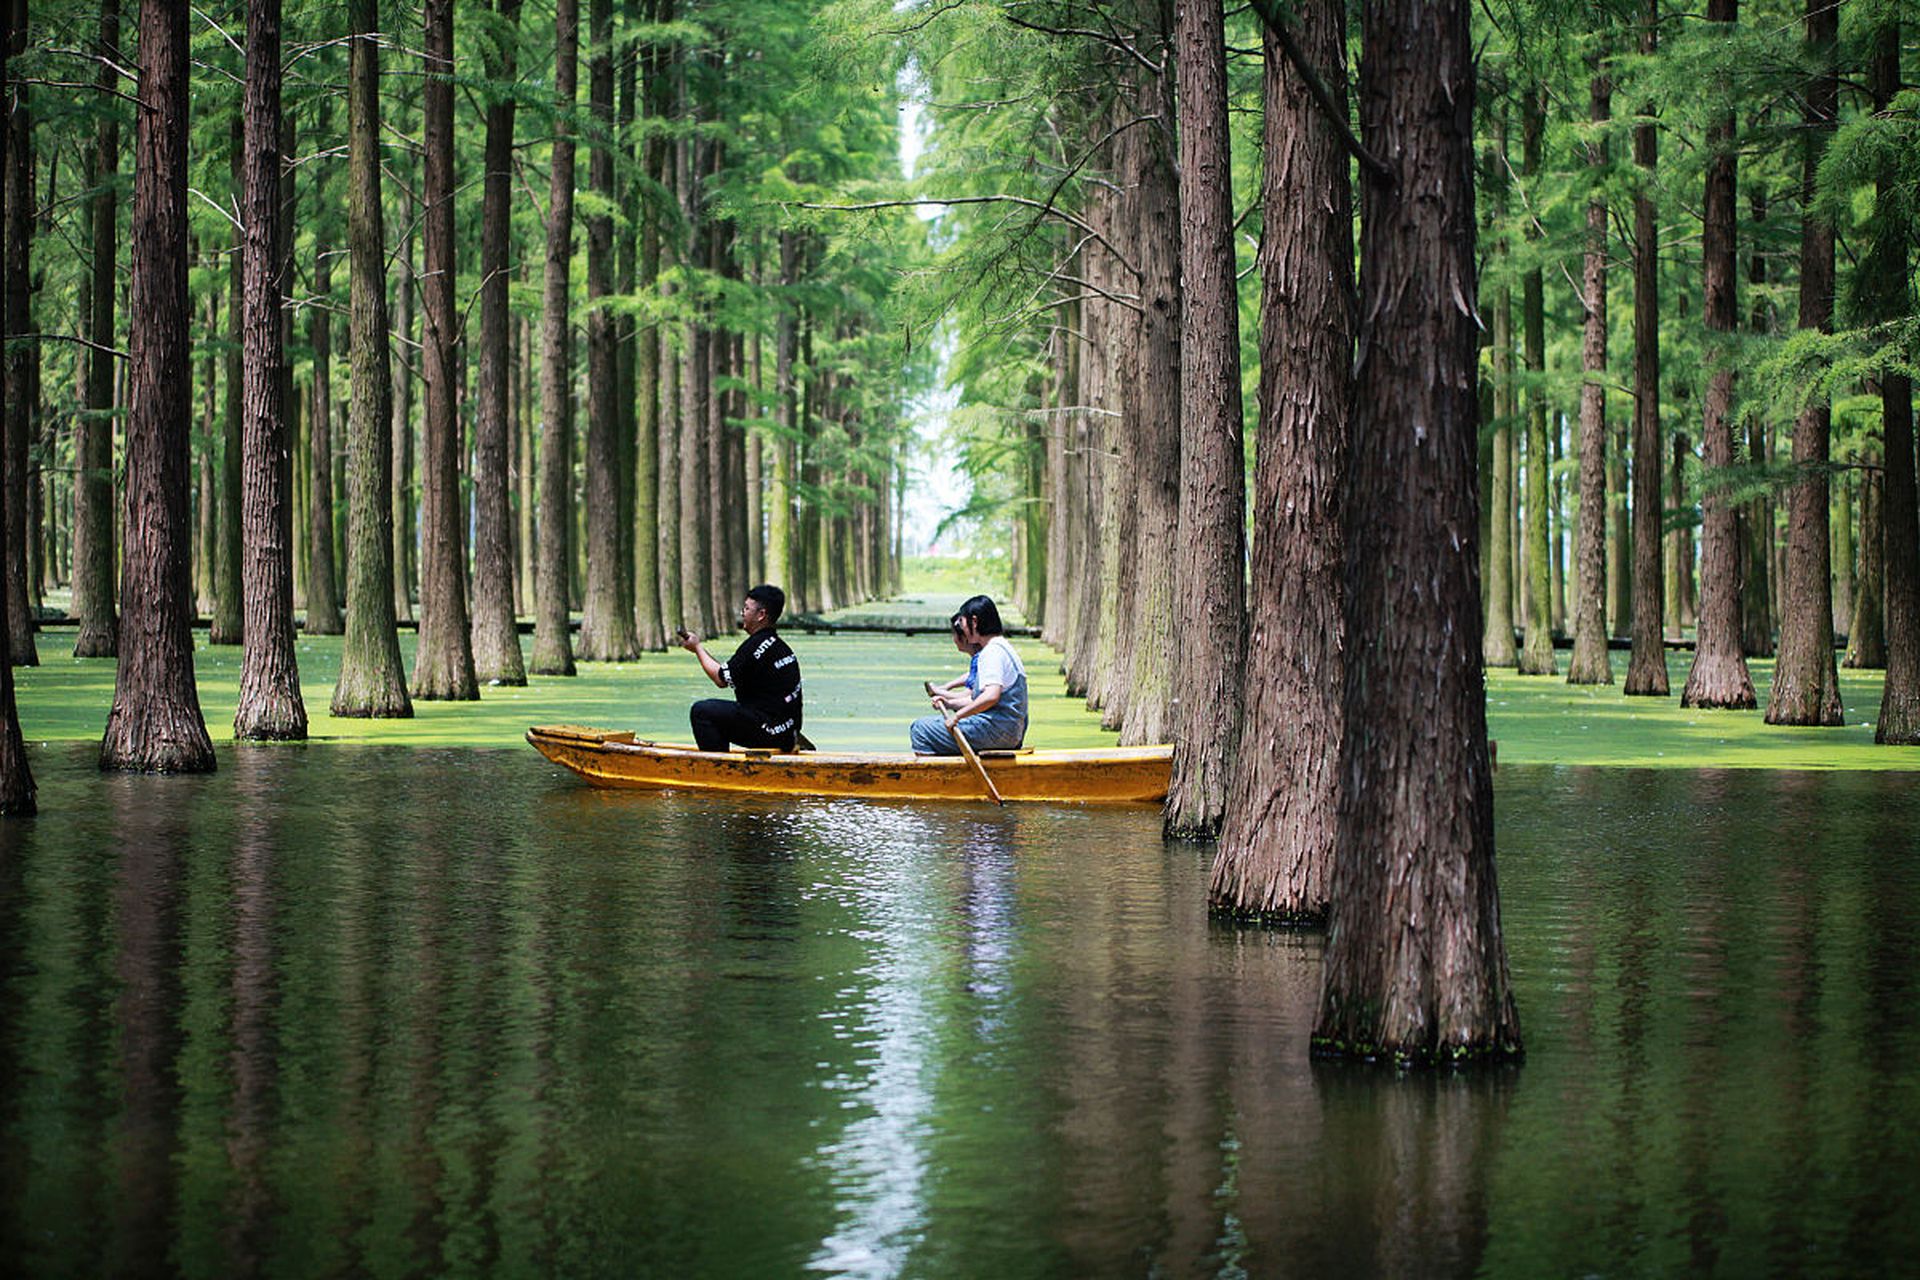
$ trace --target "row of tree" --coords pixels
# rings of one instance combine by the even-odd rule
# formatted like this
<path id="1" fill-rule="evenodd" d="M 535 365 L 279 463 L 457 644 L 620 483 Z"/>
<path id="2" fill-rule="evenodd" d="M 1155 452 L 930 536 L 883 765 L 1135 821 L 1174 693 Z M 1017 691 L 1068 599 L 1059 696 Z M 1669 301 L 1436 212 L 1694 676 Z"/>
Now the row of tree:
<path id="1" fill-rule="evenodd" d="M 333 715 L 409 715 L 413 698 L 472 700 L 479 688 L 663 648 L 671 628 L 722 629 L 747 584 L 768 577 L 785 582 L 798 611 L 881 595 L 897 582 L 907 409 L 932 364 L 896 334 L 894 282 L 924 251 L 908 217 L 833 232 L 777 216 L 808 182 L 893 170 L 892 102 L 871 99 L 872 58 L 817 76 L 823 40 L 801 5 L 590 0 L 584 31 L 576 0 L 535 15 L 510 0 L 455 14 L 442 0 L 385 17 L 371 1 L 292 11 L 256 3 L 204 10 L 143 2 L 137 32 L 123 31 L 117 0 L 14 8 L 8 28 L 6 614 L 12 664 L 36 662 L 33 625 L 43 589 L 70 582 L 77 655 L 121 658 L 103 765 L 166 771 L 213 767 L 192 686 L 190 620 L 206 611 L 213 643 L 246 644 L 237 737 L 304 737 L 292 631 L 346 633 Z M 419 644 L 409 681 L 395 633 L 418 601 Z M 523 658 L 515 617 L 535 615 L 531 661 Z M 129 209 L 119 139 L 133 135 Z"/>
<path id="2" fill-rule="evenodd" d="M 1365 83 L 1401 56 L 1445 60 L 1454 8 L 1363 3 L 1358 41 L 1348 39 L 1344 5 L 1255 1 L 1224 39 L 1210 28 L 1212 5 L 983 5 L 902 25 L 917 40 L 934 127 L 931 170 L 913 199 L 947 204 L 940 288 L 966 335 L 960 369 L 980 511 L 1008 513 L 1017 597 L 1063 651 L 1067 683 L 1130 742 L 1175 741 L 1169 832 L 1218 835 L 1214 905 L 1231 914 L 1333 923 L 1325 1028 L 1342 1041 L 1334 991 L 1361 965 L 1395 992 L 1446 990 L 1474 1012 L 1481 1044 L 1502 1043 L 1490 872 L 1477 861 L 1483 733 L 1482 663 L 1553 674 L 1555 488 L 1570 489 L 1569 680 L 1611 683 L 1608 618 L 1632 639 L 1624 692 L 1668 694 L 1663 617 L 1697 628 L 1687 705 L 1753 707 L 1746 654 L 1777 650 L 1769 723 L 1839 724 L 1829 523 L 1834 403 L 1842 405 L 1862 495 L 1854 637 L 1863 662 L 1886 654 L 1880 741 L 1919 742 L 1920 638 L 1910 380 L 1920 342 L 1912 282 L 1920 102 L 1901 74 L 1912 32 L 1892 3 L 1831 1 L 1682 15 L 1651 0 L 1591 7 L 1512 2 L 1478 10 L 1479 92 L 1426 102 L 1435 152 L 1407 153 L 1407 93 Z M 1441 465 L 1447 434 L 1455 320 L 1468 325 L 1477 468 Z M 1406 933 L 1446 958 L 1417 960 L 1342 908 L 1350 892 L 1373 910 L 1425 874 L 1427 911 Z M 1429 1007 L 1393 1029 L 1393 1043 L 1460 1046 Z M 1445 192 L 1478 187 L 1468 226 L 1450 221 Z M 1471 624 L 1440 606 L 1457 589 L 1484 603 Z M 1235 109 L 1263 132 L 1229 146 Z M 1630 343 L 1609 327 L 1631 314 Z"/>

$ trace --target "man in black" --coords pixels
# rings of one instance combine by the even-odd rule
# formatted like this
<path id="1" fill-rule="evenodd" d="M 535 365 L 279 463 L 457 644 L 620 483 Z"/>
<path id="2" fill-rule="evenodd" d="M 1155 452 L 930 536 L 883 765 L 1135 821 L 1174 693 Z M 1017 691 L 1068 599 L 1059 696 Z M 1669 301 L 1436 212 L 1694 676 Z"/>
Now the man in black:
<path id="1" fill-rule="evenodd" d="M 776 586 L 762 584 L 750 589 L 743 600 L 739 626 L 749 634 L 726 664 L 715 661 L 696 636 L 683 630 L 679 634 L 681 647 L 695 654 L 708 677 L 720 688 L 733 688 L 735 700 L 707 699 L 696 702 L 689 711 L 692 730 L 700 751 L 725 752 L 730 743 L 790 751 L 795 748 L 802 724 L 801 680 L 795 655 L 773 628 L 784 608 L 784 592 Z"/>

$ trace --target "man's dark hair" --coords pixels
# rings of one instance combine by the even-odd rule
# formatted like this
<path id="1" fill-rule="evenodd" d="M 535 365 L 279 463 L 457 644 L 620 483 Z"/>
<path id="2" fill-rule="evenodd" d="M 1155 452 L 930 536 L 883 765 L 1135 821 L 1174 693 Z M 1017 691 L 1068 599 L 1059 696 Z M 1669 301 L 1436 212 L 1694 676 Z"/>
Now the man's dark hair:
<path id="1" fill-rule="evenodd" d="M 961 628 L 963 619 L 974 618 L 977 631 L 981 636 L 990 637 L 1002 634 L 1003 629 L 1001 620 L 994 602 L 986 595 L 978 595 L 967 600 L 951 618 L 951 625 L 956 631 Z"/>
<path id="2" fill-rule="evenodd" d="M 785 594 L 781 588 L 770 584 L 759 584 L 746 591 L 746 597 L 759 603 L 767 611 L 769 623 L 777 623 L 784 609 L 785 601 Z"/>

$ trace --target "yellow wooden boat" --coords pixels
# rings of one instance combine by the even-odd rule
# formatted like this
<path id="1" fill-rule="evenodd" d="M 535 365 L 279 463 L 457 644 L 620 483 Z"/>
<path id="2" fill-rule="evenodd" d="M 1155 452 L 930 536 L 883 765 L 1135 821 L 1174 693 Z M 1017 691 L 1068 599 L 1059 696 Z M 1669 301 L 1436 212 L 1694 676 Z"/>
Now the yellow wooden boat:
<path id="1" fill-rule="evenodd" d="M 985 798 L 980 778 L 962 757 L 923 757 L 905 753 L 780 752 L 747 748 L 712 754 L 690 746 L 645 741 L 628 732 L 564 725 L 530 727 L 526 740 L 549 759 L 599 787 L 689 789 L 870 798 L 972 800 Z M 1169 786 L 1172 748 L 1164 746 L 978 753 L 987 772 L 1004 800 L 1082 803 L 1159 802 Z"/>

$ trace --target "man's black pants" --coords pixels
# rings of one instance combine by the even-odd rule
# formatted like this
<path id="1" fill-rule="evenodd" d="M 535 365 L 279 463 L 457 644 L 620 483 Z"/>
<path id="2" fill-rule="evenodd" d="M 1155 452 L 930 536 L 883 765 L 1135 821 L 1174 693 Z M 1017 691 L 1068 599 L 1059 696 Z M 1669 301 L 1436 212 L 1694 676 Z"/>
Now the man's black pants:
<path id="1" fill-rule="evenodd" d="M 777 738 L 768 734 L 764 722 L 731 699 L 716 699 L 696 701 L 690 709 L 690 723 L 697 746 L 702 751 L 725 752 L 731 743 L 749 747 L 767 747 L 783 750 L 793 750 L 798 732 L 792 729 Z"/>

